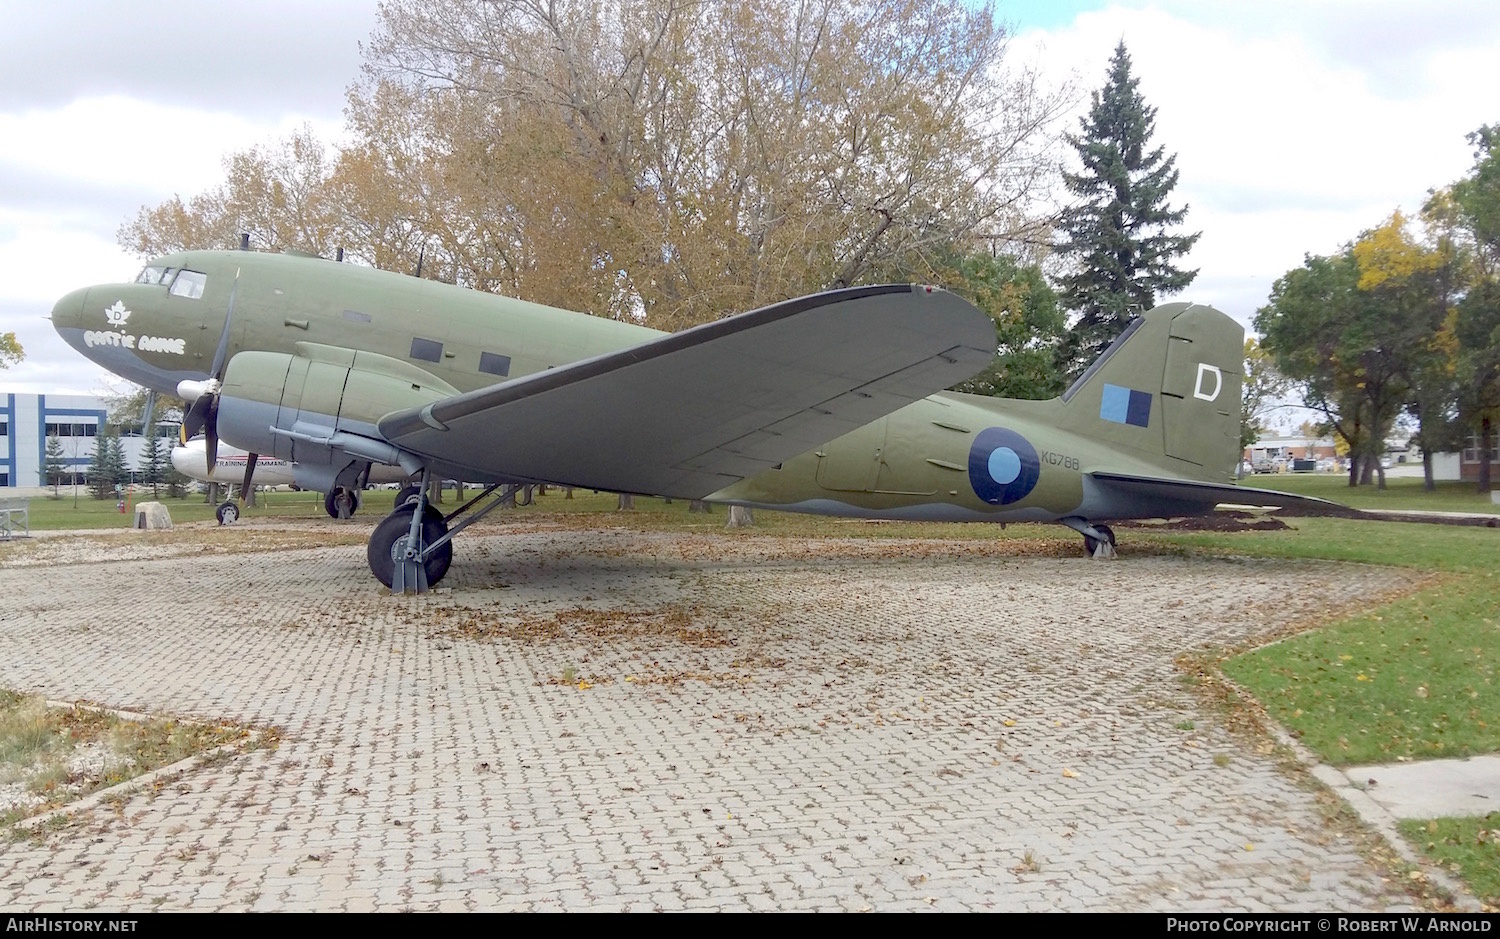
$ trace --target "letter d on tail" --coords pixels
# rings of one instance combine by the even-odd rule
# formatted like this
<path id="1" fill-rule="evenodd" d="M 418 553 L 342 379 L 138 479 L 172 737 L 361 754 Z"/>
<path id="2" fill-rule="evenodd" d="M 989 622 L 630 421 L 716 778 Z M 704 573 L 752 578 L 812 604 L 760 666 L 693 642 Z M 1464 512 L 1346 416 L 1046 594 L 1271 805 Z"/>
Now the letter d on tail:
<path id="1" fill-rule="evenodd" d="M 1216 400 L 1222 388 L 1223 380 L 1222 373 L 1218 367 L 1205 363 L 1198 363 L 1195 388 L 1193 394 L 1195 398 L 1210 402 Z M 1211 374 L 1213 378 L 1212 392 L 1206 392 L 1204 386 L 1206 377 Z"/>

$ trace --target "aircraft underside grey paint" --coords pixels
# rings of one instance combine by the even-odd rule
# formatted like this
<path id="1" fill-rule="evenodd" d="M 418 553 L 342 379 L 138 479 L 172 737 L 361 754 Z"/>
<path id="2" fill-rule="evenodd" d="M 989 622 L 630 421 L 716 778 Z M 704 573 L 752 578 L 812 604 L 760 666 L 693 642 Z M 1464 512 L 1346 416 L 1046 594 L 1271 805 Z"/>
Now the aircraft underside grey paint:
<path id="1" fill-rule="evenodd" d="M 1056 521 L 1057 515 L 1040 507 L 986 512 L 951 504 L 937 503 L 908 505 L 889 509 L 872 509 L 830 498 L 812 499 L 794 503 L 758 503 L 732 499 L 723 499 L 710 496 L 706 501 L 717 504 L 738 505 L 754 509 L 772 510 L 833 517 L 926 522 L 998 522 L 1011 523 Z"/>

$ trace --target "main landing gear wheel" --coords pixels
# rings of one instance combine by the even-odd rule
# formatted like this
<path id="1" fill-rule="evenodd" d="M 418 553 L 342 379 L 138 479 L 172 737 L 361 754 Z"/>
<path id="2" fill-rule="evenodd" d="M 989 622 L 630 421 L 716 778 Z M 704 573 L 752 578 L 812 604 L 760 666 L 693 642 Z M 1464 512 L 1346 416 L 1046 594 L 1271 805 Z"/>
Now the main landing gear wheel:
<path id="1" fill-rule="evenodd" d="M 359 506 L 360 501 L 358 492 L 344 487 L 336 487 L 325 494 L 324 503 L 325 512 L 332 518 L 337 520 L 351 518 Z"/>
<path id="2" fill-rule="evenodd" d="M 232 501 L 226 501 L 218 506 L 216 510 L 216 517 L 220 525 L 231 525 L 239 519 L 240 515 L 240 510 L 237 504 Z"/>
<path id="3" fill-rule="evenodd" d="M 524 486 L 519 483 L 490 483 L 476 496 L 446 515 L 427 503 L 424 492 L 433 479 L 432 470 L 423 468 L 421 487 L 409 487 L 401 492 L 399 498 L 411 498 L 409 503 L 401 504 L 374 529 L 368 545 L 367 558 L 372 574 L 393 593 L 421 593 L 439 582 L 446 574 L 451 563 L 453 537 L 500 506 L 514 504 L 516 495 Z M 418 525 L 413 523 L 420 506 L 422 515 Z M 473 508 L 484 500 L 490 500 L 480 508 Z"/>
<path id="4" fill-rule="evenodd" d="M 1088 535 L 1083 536 L 1088 557 L 1113 557 L 1115 553 L 1115 546 L 1116 542 L 1114 533 L 1107 525 L 1093 525 L 1096 531 L 1104 537 L 1103 542 Z M 1101 545 L 1107 549 L 1100 554 Z"/>
<path id="5" fill-rule="evenodd" d="M 411 530 L 412 509 L 398 509 L 379 523 L 372 534 L 367 549 L 367 559 L 371 570 L 378 580 L 388 588 L 392 587 L 395 580 L 396 565 L 405 557 Z M 452 541 L 449 540 L 430 553 L 422 563 L 428 587 L 435 586 L 446 575 L 452 559 Z M 421 526 L 422 547 L 432 544 L 449 531 L 442 514 L 429 506 L 424 514 Z"/>

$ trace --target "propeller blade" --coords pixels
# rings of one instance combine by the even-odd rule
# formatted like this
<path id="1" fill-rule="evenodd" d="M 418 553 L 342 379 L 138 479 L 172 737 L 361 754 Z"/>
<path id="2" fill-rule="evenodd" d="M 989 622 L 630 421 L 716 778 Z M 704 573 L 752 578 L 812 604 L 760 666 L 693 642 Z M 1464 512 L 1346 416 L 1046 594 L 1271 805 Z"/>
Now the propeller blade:
<path id="1" fill-rule="evenodd" d="M 154 429 L 152 421 L 154 415 L 155 399 L 155 391 L 149 388 L 146 392 L 142 431 L 143 435 L 150 436 L 154 434 Z"/>
<path id="2" fill-rule="evenodd" d="M 207 381 L 185 380 L 178 384 L 178 394 L 185 399 L 190 395 L 194 396 L 192 403 L 184 416 L 180 431 L 183 444 L 201 432 L 205 435 L 206 471 L 212 476 L 216 466 L 218 438 L 217 427 L 218 393 L 225 369 L 233 320 L 233 313 L 241 271 L 237 269 L 228 300 L 224 324 L 211 366 L 210 376 Z M 247 471 L 246 482 L 250 478 Z M 248 462 L 253 465 L 253 458 Z"/>
<path id="3" fill-rule="evenodd" d="M 218 442 L 217 423 L 218 397 L 213 397 L 208 400 L 204 416 L 205 452 L 208 472 L 212 474 L 216 467 Z"/>
<path id="4" fill-rule="evenodd" d="M 222 380 L 228 349 L 232 322 L 232 318 L 241 270 L 237 269 L 226 309 L 226 317 L 220 340 L 215 352 L 210 375 L 213 379 Z"/>
<path id="5" fill-rule="evenodd" d="M 247 499 L 252 485 L 252 479 L 258 456 L 259 455 L 251 451 L 247 456 L 246 467 L 245 473 L 241 488 L 241 496 L 242 500 Z"/>
<path id="6" fill-rule="evenodd" d="M 182 430 L 184 441 L 198 435 L 203 431 L 208 420 L 208 415 L 214 401 L 213 394 L 204 394 L 194 399 L 183 419 Z"/>

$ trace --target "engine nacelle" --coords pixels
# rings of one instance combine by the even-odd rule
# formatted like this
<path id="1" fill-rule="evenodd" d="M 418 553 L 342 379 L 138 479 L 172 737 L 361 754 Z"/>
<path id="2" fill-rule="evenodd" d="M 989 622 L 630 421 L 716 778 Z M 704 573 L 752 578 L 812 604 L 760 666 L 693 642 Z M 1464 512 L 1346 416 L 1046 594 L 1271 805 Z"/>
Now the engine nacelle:
<path id="1" fill-rule="evenodd" d="M 379 450 L 381 437 L 376 426 L 380 418 L 395 411 L 418 407 L 459 393 L 453 387 L 420 368 L 388 356 L 302 341 L 296 345 L 296 354 L 248 351 L 235 355 L 227 364 L 219 401 L 217 425 L 220 438 L 236 447 L 298 463 L 317 477 L 337 472 L 350 462 L 347 450 L 326 444 L 336 434 L 355 435 Z M 361 459 L 390 463 L 379 454 L 359 453 Z"/>

